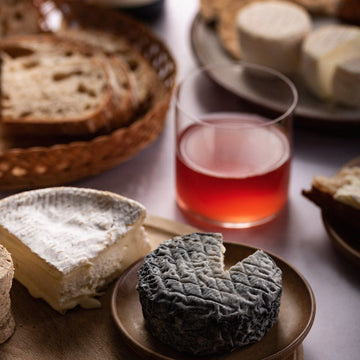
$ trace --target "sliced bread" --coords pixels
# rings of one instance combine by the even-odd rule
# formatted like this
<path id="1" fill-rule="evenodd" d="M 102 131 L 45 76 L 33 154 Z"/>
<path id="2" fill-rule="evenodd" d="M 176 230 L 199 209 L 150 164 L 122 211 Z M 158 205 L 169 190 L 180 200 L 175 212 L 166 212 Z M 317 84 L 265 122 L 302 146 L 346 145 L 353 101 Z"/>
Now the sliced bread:
<path id="1" fill-rule="evenodd" d="M 303 195 L 318 206 L 326 216 L 336 220 L 359 232 L 360 230 L 360 166 L 343 166 L 337 173 L 330 177 L 322 176 L 315 176 L 313 179 L 311 189 L 302 191 Z"/>
<path id="2" fill-rule="evenodd" d="M 108 58 L 92 52 L 90 48 L 80 46 L 70 41 L 51 35 L 37 35 L 12 38 L 1 42 L 0 47 L 2 51 L 2 123 L 5 130 L 12 134 L 53 135 L 86 135 L 113 130 L 114 125 L 113 118 L 117 119 L 117 124 L 123 124 L 127 122 L 131 114 L 132 102 L 132 95 L 127 70 L 117 64 L 116 77 L 114 73 L 114 63 Z"/>
<path id="3" fill-rule="evenodd" d="M 135 112 L 144 110 L 151 99 L 151 95 L 153 92 L 153 87 L 156 80 L 156 73 L 148 61 L 128 43 L 126 39 L 115 35 L 111 33 L 95 29 L 86 29 L 65 27 L 58 32 L 59 36 L 81 43 L 99 50 L 109 57 L 115 56 L 121 62 L 126 66 L 131 75 L 131 81 L 134 89 L 133 102 Z"/>

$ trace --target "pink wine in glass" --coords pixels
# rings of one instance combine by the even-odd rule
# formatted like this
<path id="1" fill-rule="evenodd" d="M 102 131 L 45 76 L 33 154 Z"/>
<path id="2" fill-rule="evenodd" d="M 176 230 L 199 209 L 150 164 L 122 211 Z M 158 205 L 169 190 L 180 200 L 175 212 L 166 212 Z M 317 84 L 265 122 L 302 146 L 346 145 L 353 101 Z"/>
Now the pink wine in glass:
<path id="1" fill-rule="evenodd" d="M 237 227 L 244 227 L 263 222 L 271 218 L 283 207 L 287 200 L 290 168 L 290 150 L 289 139 L 279 125 L 269 124 L 269 120 L 254 115 L 225 113 L 217 113 L 201 117 L 201 121 L 186 128 L 177 139 L 176 174 L 177 199 L 179 206 L 187 212 L 203 219 L 224 225 L 233 225 Z"/>

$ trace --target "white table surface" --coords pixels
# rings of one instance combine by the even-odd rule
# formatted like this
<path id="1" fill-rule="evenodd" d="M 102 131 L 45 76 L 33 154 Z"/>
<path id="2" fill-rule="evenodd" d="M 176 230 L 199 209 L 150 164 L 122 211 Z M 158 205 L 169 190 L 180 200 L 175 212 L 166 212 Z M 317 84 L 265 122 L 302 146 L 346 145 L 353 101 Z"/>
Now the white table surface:
<path id="1" fill-rule="evenodd" d="M 313 326 L 304 342 L 304 356 L 306 360 L 354 360 L 360 358 L 360 269 L 353 266 L 336 253 L 326 233 L 322 223 L 319 209 L 301 195 L 301 190 L 309 188 L 314 174 L 331 175 L 343 164 L 353 158 L 360 155 L 360 135 L 348 134 L 329 134 L 312 129 L 294 127 L 294 154 L 288 207 L 273 221 L 267 224 L 250 229 L 223 231 L 225 240 L 239 242 L 263 248 L 282 257 L 302 273 L 312 287 L 316 300 L 316 314 Z M 190 224 L 177 207 L 175 200 L 174 153 L 174 117 L 171 109 L 163 132 L 154 143 L 131 159 L 113 169 L 91 178 L 70 184 L 74 186 L 87 187 L 112 191 L 140 201 L 147 209 L 148 213 L 177 221 Z M 198 2 L 193 0 L 166 0 L 164 15 L 150 26 L 153 30 L 167 45 L 177 62 L 178 68 L 178 81 L 197 64 L 190 46 L 190 27 L 198 8 Z M 206 231 L 215 230 L 210 227 L 202 228 Z M 1 197 L 7 194 L 0 193 Z"/>

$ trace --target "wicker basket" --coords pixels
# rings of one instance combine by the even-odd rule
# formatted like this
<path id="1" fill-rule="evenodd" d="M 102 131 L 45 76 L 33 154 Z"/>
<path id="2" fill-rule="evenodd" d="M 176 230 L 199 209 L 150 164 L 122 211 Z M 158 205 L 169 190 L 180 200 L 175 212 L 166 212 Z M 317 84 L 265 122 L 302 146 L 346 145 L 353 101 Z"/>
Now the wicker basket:
<path id="1" fill-rule="evenodd" d="M 61 10 L 64 18 L 69 24 L 77 24 L 84 28 L 93 27 L 105 31 L 110 31 L 127 39 L 151 64 L 157 75 L 157 82 L 154 86 L 154 91 L 152 104 L 145 114 L 138 118 L 128 127 L 120 128 L 107 135 L 98 136 L 88 140 L 65 143 L 27 147 L 26 142 L 14 141 L 8 138 L 4 134 L 0 134 L 0 190 L 7 190 L 25 189 L 58 185 L 67 183 L 97 174 L 113 167 L 130 158 L 153 142 L 162 132 L 175 83 L 176 73 L 176 66 L 175 62 L 165 45 L 142 24 L 120 13 L 74 1 L 59 1 L 53 2 L 45 1 L 43 5 L 45 10 L 43 22 L 55 11 Z"/>

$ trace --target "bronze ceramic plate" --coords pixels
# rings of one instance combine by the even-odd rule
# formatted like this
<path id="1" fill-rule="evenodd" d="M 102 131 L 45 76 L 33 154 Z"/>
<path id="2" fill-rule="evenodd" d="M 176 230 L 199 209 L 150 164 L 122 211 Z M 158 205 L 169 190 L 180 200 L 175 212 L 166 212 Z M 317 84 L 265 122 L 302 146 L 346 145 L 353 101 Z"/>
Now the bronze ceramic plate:
<path id="1" fill-rule="evenodd" d="M 360 265 L 360 234 L 356 233 L 340 222 L 333 219 L 322 212 L 322 220 L 324 224 L 327 233 L 329 237 L 333 243 L 336 249 L 340 251 L 344 256 L 355 263 L 355 264 Z"/>
<path id="2" fill-rule="evenodd" d="M 360 266 L 360 234 L 356 230 L 336 219 L 330 216 L 324 212 L 322 212 L 322 220 L 328 235 L 334 245 L 343 255 L 356 264 Z M 360 166 L 360 157 L 356 157 L 345 164 L 342 168 L 349 167 Z"/>
<path id="3" fill-rule="evenodd" d="M 309 285 L 302 275 L 289 264 L 277 256 L 270 254 L 283 272 L 283 291 L 278 321 L 264 338 L 258 343 L 241 348 L 231 353 L 212 357 L 202 357 L 203 360 L 236 360 L 279 359 L 298 360 L 303 359 L 301 343 L 308 333 L 313 323 L 315 314 L 315 301 L 313 293 Z M 137 271 L 143 261 L 139 261 L 120 277 L 113 290 L 111 302 L 111 310 L 113 318 L 125 342 L 140 356 L 145 359 L 168 359 L 185 360 L 196 359 L 197 357 L 179 353 L 153 338 L 150 332 L 146 329 L 136 288 L 137 280 Z M 254 252 L 257 248 L 233 243 L 226 243 L 225 265 L 228 267 Z M 170 227 L 173 222 L 165 221 L 167 227 L 165 236 L 162 228 L 152 228 L 153 232 L 150 236 L 156 236 L 157 230 L 163 239 L 171 234 Z M 177 227 L 172 236 L 191 231 L 188 225 L 185 231 L 181 231 L 178 223 L 174 223 Z"/>
<path id="4" fill-rule="evenodd" d="M 312 125 L 335 125 L 342 124 L 360 126 L 360 109 L 351 107 L 339 106 L 318 99 L 311 95 L 304 86 L 300 77 L 295 76 L 292 80 L 297 88 L 299 95 L 298 104 L 295 113 L 302 121 Z M 221 44 L 214 27 L 206 23 L 199 13 L 195 18 L 193 22 L 190 36 L 191 36 L 192 49 L 200 65 L 207 65 L 224 62 L 235 61 L 233 57 L 227 52 Z M 254 92 L 249 92 L 249 89 L 238 86 L 236 93 L 246 99 L 256 104 L 264 106 L 269 106 L 263 102 L 267 99 Z M 228 79 L 222 79 L 217 76 L 213 76 L 214 80 L 229 89 Z M 315 25 L 319 26 L 321 20 L 314 19 Z"/>

